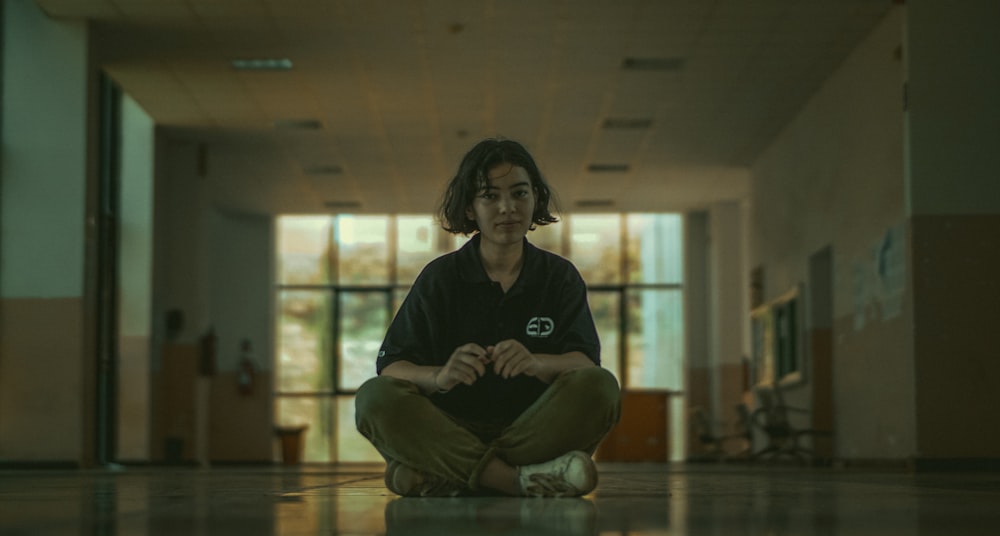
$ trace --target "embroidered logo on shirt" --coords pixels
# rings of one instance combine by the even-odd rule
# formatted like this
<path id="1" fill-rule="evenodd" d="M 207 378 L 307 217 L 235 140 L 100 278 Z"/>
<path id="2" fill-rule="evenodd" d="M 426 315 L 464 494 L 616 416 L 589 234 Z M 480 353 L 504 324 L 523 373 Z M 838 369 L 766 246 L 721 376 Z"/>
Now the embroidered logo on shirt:
<path id="1" fill-rule="evenodd" d="M 554 321 L 549 317 L 533 317 L 528 321 L 526 328 L 526 333 L 528 336 L 541 338 L 544 337 L 548 337 L 554 331 Z"/>

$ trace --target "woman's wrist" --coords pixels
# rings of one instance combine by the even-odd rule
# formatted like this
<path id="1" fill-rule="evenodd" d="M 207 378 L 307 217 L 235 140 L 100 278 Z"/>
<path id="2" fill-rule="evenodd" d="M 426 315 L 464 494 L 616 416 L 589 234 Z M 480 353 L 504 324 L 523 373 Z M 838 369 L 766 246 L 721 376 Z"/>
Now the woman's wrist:
<path id="1" fill-rule="evenodd" d="M 431 384 L 433 388 L 431 391 L 433 393 L 443 394 L 449 392 L 450 388 L 442 388 L 438 382 L 439 375 L 443 367 L 437 367 L 432 370 L 431 375 Z"/>

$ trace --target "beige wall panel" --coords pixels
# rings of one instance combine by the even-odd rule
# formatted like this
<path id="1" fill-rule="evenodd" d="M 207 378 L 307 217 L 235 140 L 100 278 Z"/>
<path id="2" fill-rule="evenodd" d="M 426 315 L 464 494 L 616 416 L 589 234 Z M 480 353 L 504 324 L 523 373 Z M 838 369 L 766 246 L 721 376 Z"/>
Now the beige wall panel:
<path id="1" fill-rule="evenodd" d="M 150 451 L 150 385 L 151 381 L 149 363 L 150 341 L 148 336 L 124 336 L 119 339 L 118 394 L 118 459 L 126 461 L 145 461 L 149 459 Z"/>
<path id="2" fill-rule="evenodd" d="M 82 362 L 82 301 L 78 298 L 40 299 L 9 299 L 0 300 L 0 389 L 0 458 L 27 461 L 81 461 L 82 451 Z"/>
<path id="3" fill-rule="evenodd" d="M 191 344 L 165 344 L 162 351 L 162 365 L 160 371 L 154 378 L 154 410 L 155 420 L 151 450 L 153 459 L 174 462 L 193 462 L 196 458 L 197 434 L 196 380 L 198 372 L 199 346 Z"/>
<path id="4" fill-rule="evenodd" d="M 997 425 L 998 387 L 1000 383 L 1000 353 L 995 335 L 1000 323 L 1000 215 L 967 215 L 963 216 L 918 216 L 913 221 L 914 293 L 919 299 L 914 318 L 917 395 L 917 419 L 919 456 L 923 458 L 1000 458 L 1000 429 Z"/>
<path id="5" fill-rule="evenodd" d="M 832 366 L 833 355 L 832 342 L 832 330 L 828 328 L 816 328 L 811 330 L 808 338 L 811 358 L 811 366 L 809 372 L 812 379 L 813 389 L 813 398 L 811 406 L 812 427 L 814 430 L 835 432 L 835 424 L 833 403 Z M 833 436 L 818 435 L 813 437 L 813 449 L 817 458 L 829 460 L 835 456 Z"/>
<path id="6" fill-rule="evenodd" d="M 254 388 L 250 394 L 243 394 L 239 392 L 237 380 L 238 371 L 226 371 L 212 377 L 210 392 L 209 441 L 209 462 L 269 462 L 273 460 L 274 445 L 276 441 L 272 423 L 272 375 L 258 370 L 254 379 Z"/>
<path id="7" fill-rule="evenodd" d="M 873 460 L 910 459 L 914 454 L 914 428 L 912 362 L 911 328 L 908 315 L 903 315 L 891 320 L 869 324 L 862 330 L 855 330 L 853 317 L 834 319 L 834 413 L 837 417 L 835 433 L 833 439 L 838 457 L 850 459 Z M 797 424 L 804 427 L 809 425 L 808 420 Z"/>

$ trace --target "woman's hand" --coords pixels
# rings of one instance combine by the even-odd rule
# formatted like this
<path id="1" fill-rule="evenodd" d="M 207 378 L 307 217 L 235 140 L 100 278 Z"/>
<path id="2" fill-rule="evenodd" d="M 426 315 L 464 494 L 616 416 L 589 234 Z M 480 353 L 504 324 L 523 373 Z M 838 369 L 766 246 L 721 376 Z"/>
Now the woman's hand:
<path id="1" fill-rule="evenodd" d="M 487 352 L 495 373 L 505 379 L 511 378 L 524 374 L 528 376 L 539 376 L 542 372 L 544 366 L 541 360 L 527 349 L 522 343 L 514 339 L 507 339 L 487 348 Z"/>
<path id="2" fill-rule="evenodd" d="M 434 382 L 437 387 L 438 391 L 448 391 L 458 384 L 473 385 L 486 371 L 486 365 L 490 360 L 488 351 L 475 343 L 469 343 L 455 349 L 445 365 L 439 369 L 434 376 Z"/>

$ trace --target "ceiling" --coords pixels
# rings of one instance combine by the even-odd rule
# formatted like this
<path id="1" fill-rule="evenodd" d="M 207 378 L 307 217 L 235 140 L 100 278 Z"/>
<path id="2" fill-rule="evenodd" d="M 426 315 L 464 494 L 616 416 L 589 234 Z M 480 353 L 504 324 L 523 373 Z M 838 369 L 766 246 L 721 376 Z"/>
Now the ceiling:
<path id="1" fill-rule="evenodd" d="M 206 0 L 35 0 L 52 18 L 89 19 L 102 68 L 153 117 L 173 144 L 204 147 L 206 176 L 215 204 L 227 210 L 257 213 L 377 212 L 430 213 L 463 154 L 482 137 L 501 136 L 524 142 L 555 189 L 562 211 L 692 210 L 747 195 L 749 165 L 891 6 L 891 0 Z M 289 59 L 293 67 L 280 71 L 240 71 L 232 60 Z M 306 121 L 314 128 L 281 126 Z"/>

